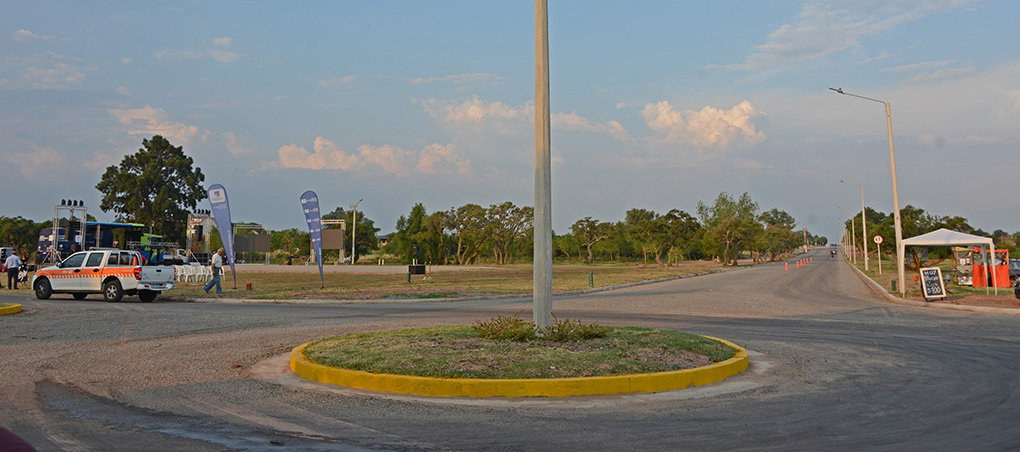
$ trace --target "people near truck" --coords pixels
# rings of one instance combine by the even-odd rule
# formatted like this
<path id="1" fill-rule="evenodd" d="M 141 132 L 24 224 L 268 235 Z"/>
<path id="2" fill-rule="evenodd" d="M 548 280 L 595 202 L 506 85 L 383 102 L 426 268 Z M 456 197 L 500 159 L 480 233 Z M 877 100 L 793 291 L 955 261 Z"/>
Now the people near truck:
<path id="1" fill-rule="evenodd" d="M 18 276 L 19 271 L 23 263 L 19 256 L 15 253 L 11 253 L 3 264 L 7 267 L 8 283 L 8 287 L 13 290 L 17 290 Z"/>
<path id="2" fill-rule="evenodd" d="M 216 289 L 216 294 L 221 294 L 222 292 L 220 281 L 220 274 L 222 273 L 223 257 L 225 253 L 224 249 L 221 246 L 213 256 L 210 263 L 212 272 L 212 276 L 209 282 L 204 286 L 204 290 L 207 294 L 214 285 Z"/>

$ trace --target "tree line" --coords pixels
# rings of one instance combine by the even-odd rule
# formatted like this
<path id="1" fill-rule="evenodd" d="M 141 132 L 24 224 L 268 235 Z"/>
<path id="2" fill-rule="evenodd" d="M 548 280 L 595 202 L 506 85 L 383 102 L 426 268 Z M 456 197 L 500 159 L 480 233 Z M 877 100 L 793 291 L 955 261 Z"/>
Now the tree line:
<path id="1" fill-rule="evenodd" d="M 796 221 L 790 214 L 777 208 L 762 212 L 746 192 L 737 199 L 723 191 L 712 204 L 698 203 L 697 217 L 677 208 L 664 213 L 638 208 L 628 210 L 622 221 L 602 221 L 588 216 L 575 221 L 565 233 L 552 235 L 556 256 L 559 260 L 606 261 L 640 261 L 665 266 L 688 260 L 715 258 L 727 265 L 735 265 L 737 257 L 747 252 L 755 262 L 772 261 L 783 257 L 807 240 L 824 244 L 827 239 L 795 231 Z M 407 216 L 401 216 L 383 251 L 406 262 L 413 260 L 442 264 L 468 265 L 483 260 L 497 264 L 506 264 L 519 260 L 531 262 L 533 246 L 533 208 L 505 202 L 484 207 L 474 204 L 428 213 L 422 204 L 415 204 Z"/>
<path id="2" fill-rule="evenodd" d="M 919 207 L 908 205 L 900 210 L 902 233 L 903 238 L 910 238 L 943 228 L 954 231 L 985 237 L 993 238 L 996 248 L 1008 250 L 1011 257 L 1020 257 L 1020 231 L 1011 234 L 1001 229 L 990 233 L 971 226 L 966 218 L 960 216 L 932 214 Z M 844 224 L 848 237 L 852 237 L 849 243 L 862 253 L 867 239 L 868 256 L 876 255 L 878 250 L 873 240 L 876 235 L 884 238 L 881 247 L 884 255 L 895 256 L 896 244 L 894 224 L 894 216 L 890 213 L 880 212 L 870 207 L 865 207 L 864 216 L 866 220 L 867 237 L 863 236 L 862 213 L 858 213 Z M 951 257 L 952 250 L 948 247 L 906 247 L 905 252 L 906 264 L 914 269 L 923 266 L 923 255 L 926 249 L 930 256 L 942 259 Z"/>

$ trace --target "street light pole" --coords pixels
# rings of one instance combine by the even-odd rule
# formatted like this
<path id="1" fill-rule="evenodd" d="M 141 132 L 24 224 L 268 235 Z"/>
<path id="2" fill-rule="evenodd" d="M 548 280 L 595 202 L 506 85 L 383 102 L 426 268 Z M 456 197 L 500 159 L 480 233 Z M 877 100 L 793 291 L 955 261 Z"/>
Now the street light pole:
<path id="1" fill-rule="evenodd" d="M 355 263 L 356 239 L 356 226 L 357 222 L 356 217 L 357 207 L 359 203 L 363 201 L 363 198 L 352 204 L 350 206 L 353 212 L 352 215 L 352 246 L 351 263 L 352 267 Z"/>
<path id="2" fill-rule="evenodd" d="M 887 118 L 888 141 L 889 145 L 892 185 L 894 208 L 894 226 L 897 251 L 897 265 L 899 285 L 901 296 L 905 296 L 905 268 L 904 270 L 905 249 L 902 240 L 902 231 L 900 211 L 898 199 L 898 192 L 893 141 L 893 135 L 891 121 L 891 108 L 889 103 L 879 100 L 844 92 L 842 89 L 828 88 L 840 94 L 880 103 L 884 105 Z"/>
<path id="3" fill-rule="evenodd" d="M 551 218 L 552 214 L 551 201 L 551 130 L 548 31 L 548 0 L 535 0 L 535 170 L 534 242 L 533 293 L 533 322 L 540 328 L 546 328 L 552 325 L 552 236 Z"/>
<path id="4" fill-rule="evenodd" d="M 868 241 L 868 236 L 866 226 L 866 211 L 864 199 L 863 186 L 859 186 L 861 192 L 862 214 L 862 239 L 864 259 L 865 270 L 868 271 L 869 269 L 869 262 L 867 245 Z M 854 184 L 845 183 L 842 179 L 840 182 L 849 185 L 854 186 Z"/>

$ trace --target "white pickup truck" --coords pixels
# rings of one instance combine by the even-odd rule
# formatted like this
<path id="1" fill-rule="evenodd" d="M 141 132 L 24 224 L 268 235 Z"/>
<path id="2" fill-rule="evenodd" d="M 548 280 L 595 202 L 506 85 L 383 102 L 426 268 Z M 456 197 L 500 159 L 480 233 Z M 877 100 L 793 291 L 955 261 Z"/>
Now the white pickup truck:
<path id="1" fill-rule="evenodd" d="M 143 259 L 139 252 L 111 249 L 103 249 L 75 253 L 56 265 L 38 270 L 33 278 L 32 287 L 38 299 L 48 299 L 52 293 L 71 293 L 76 300 L 83 300 L 90 294 L 102 294 L 105 300 L 111 302 L 120 301 L 124 295 L 137 295 L 143 302 L 151 302 L 163 291 L 175 288 L 176 275 L 174 266 L 143 266 Z"/>

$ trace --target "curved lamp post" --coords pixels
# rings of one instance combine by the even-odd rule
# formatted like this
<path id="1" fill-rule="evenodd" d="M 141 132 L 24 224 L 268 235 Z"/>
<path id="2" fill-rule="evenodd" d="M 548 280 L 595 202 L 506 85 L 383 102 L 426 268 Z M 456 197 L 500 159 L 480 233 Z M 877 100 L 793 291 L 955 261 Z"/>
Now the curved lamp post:
<path id="1" fill-rule="evenodd" d="M 902 239 L 902 232 L 897 183 L 891 119 L 891 113 L 890 104 L 884 101 L 849 93 L 837 88 L 828 88 L 831 90 L 840 94 L 880 103 L 884 105 L 887 118 L 887 124 L 891 171 L 894 209 L 894 226 L 897 251 L 897 263 L 899 286 L 901 296 L 905 296 L 905 276 L 904 265 L 905 251 Z"/>

